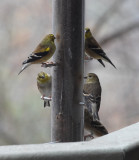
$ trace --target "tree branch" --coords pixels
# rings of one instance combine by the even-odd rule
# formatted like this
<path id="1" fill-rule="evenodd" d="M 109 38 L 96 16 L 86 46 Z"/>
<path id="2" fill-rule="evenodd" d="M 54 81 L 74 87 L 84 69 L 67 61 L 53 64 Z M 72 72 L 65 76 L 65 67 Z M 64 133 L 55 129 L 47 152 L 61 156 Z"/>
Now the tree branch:
<path id="1" fill-rule="evenodd" d="M 139 29 L 139 22 L 136 22 L 120 30 L 105 38 L 100 41 L 101 46 L 102 45 L 106 45 L 104 44 L 108 43 L 113 40 L 117 38 L 119 38 L 123 36 L 129 32 L 130 32 L 135 29 Z"/>
<path id="2" fill-rule="evenodd" d="M 98 33 L 106 22 L 119 8 L 125 0 L 115 0 L 113 4 L 104 12 L 106 13 L 103 13 L 101 17 L 100 17 L 95 25 L 92 30 L 94 35 L 94 36 L 98 34 Z"/>

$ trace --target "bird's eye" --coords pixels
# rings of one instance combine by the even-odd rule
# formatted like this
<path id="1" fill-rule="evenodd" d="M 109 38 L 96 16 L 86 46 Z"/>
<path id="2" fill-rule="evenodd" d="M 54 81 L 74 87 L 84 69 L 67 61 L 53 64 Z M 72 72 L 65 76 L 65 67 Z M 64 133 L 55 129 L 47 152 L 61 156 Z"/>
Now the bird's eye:
<path id="1" fill-rule="evenodd" d="M 87 34 L 89 31 L 89 29 L 87 29 L 86 32 Z"/>

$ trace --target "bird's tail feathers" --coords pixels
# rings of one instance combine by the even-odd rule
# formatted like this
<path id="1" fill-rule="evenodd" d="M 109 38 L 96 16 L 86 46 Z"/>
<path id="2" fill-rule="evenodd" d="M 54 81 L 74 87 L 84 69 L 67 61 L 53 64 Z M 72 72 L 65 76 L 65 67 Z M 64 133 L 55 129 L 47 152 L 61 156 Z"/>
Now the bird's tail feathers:
<path id="1" fill-rule="evenodd" d="M 22 68 L 18 74 L 18 75 L 25 69 L 29 66 L 31 65 L 31 63 L 27 63 L 23 65 Z"/>
<path id="2" fill-rule="evenodd" d="M 105 65 L 101 59 L 98 59 L 98 60 L 103 66 L 104 68 L 105 66 Z"/>
<path id="3" fill-rule="evenodd" d="M 108 133 L 108 131 L 107 130 L 101 122 L 97 120 L 95 120 L 91 122 L 91 125 L 95 128 L 103 135 L 109 134 Z"/>
<path id="4" fill-rule="evenodd" d="M 44 108 L 48 106 L 49 108 L 50 106 L 50 101 L 49 100 L 45 100 L 44 103 Z"/>
<path id="5" fill-rule="evenodd" d="M 110 61 L 108 62 L 116 69 L 117 69 L 115 65 Z"/>
<path id="6" fill-rule="evenodd" d="M 116 67 L 108 57 L 106 55 L 106 59 L 105 60 L 111 64 L 116 70 L 117 68 Z"/>

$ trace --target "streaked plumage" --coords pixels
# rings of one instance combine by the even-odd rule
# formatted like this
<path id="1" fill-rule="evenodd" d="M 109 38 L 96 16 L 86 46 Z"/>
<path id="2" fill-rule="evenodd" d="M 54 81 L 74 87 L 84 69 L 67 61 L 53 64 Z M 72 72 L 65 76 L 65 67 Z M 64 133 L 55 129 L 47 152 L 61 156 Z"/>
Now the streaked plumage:
<path id="1" fill-rule="evenodd" d="M 107 134 L 108 134 L 108 132 L 106 128 L 104 126 L 99 120 L 95 120 L 92 115 L 88 110 L 86 107 L 84 110 L 84 127 L 90 134 L 86 136 L 85 137 L 85 138 L 90 137 L 98 137 L 103 136 Z"/>
<path id="2" fill-rule="evenodd" d="M 51 81 L 51 76 L 48 74 L 44 72 L 40 72 L 38 75 L 37 79 L 37 83 L 38 89 L 40 92 L 43 98 L 44 97 L 50 97 L 51 95 L 51 85 L 52 81 L 51 83 L 52 79 Z M 49 106 L 50 106 L 50 104 L 49 100 L 44 100 L 44 107 Z"/>
<path id="3" fill-rule="evenodd" d="M 99 120 L 99 117 L 98 112 L 100 108 L 101 96 L 101 86 L 97 75 L 93 73 L 90 73 L 86 76 L 88 77 L 83 77 L 87 79 L 86 80 L 84 84 L 83 94 L 85 99 L 85 104 L 88 109 L 91 114 L 92 112 L 92 114 L 94 118 L 95 119 Z"/>
<path id="4" fill-rule="evenodd" d="M 94 38 L 89 28 L 85 28 L 85 51 L 87 55 L 95 59 L 97 59 L 105 68 L 105 66 L 102 60 L 103 60 L 110 63 L 110 64 L 114 66 L 113 67 L 117 68 L 115 66 L 107 56 L 106 54 L 95 39 Z"/>
<path id="5" fill-rule="evenodd" d="M 32 64 L 40 64 L 45 62 L 50 59 L 53 55 L 55 51 L 56 47 L 54 41 L 55 38 L 53 34 L 50 34 L 46 36 L 36 48 L 29 56 L 22 64 L 23 65 L 21 71 L 17 74 L 19 74 L 26 68 Z"/>

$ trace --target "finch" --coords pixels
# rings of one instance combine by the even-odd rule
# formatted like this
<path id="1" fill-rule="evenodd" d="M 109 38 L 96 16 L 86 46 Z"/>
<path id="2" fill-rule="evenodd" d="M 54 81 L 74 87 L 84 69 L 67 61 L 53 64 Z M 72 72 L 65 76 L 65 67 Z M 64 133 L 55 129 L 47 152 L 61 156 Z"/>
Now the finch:
<path id="1" fill-rule="evenodd" d="M 94 38 L 89 28 L 85 28 L 85 50 L 86 54 L 92 58 L 97 59 L 105 68 L 105 66 L 102 60 L 103 60 L 110 63 L 114 68 L 116 68 L 115 66 L 107 56 L 106 54 L 95 39 Z"/>
<path id="2" fill-rule="evenodd" d="M 101 96 L 101 87 L 98 76 L 97 75 L 93 73 L 89 73 L 87 76 L 88 77 L 84 77 L 86 80 L 84 84 L 83 93 L 85 101 L 85 104 L 86 106 L 89 111 L 90 112 L 91 112 L 94 118 L 94 119 L 99 120 L 99 117 L 98 112 L 100 108 Z"/>
<path id="3" fill-rule="evenodd" d="M 22 64 L 23 65 L 22 68 L 18 74 L 18 75 L 26 68 L 32 64 L 39 64 L 43 63 L 48 60 L 52 57 L 56 49 L 55 43 L 54 42 L 55 38 L 53 34 L 50 34 L 46 36 L 36 48 L 29 56 Z"/>
<path id="4" fill-rule="evenodd" d="M 44 107 L 49 106 L 50 106 L 50 102 L 51 98 L 50 99 L 51 93 L 51 80 L 52 82 L 51 78 L 52 79 L 50 75 L 44 72 L 40 72 L 37 77 L 37 83 L 38 89 L 42 96 L 42 98 L 44 101 Z"/>
<path id="5" fill-rule="evenodd" d="M 91 137 L 91 138 L 103 136 L 109 133 L 108 132 L 107 130 L 102 123 L 98 120 L 94 120 L 93 116 L 92 115 L 88 110 L 86 107 L 84 110 L 84 127 L 88 132 L 89 130 L 90 134 L 85 136 L 84 137 L 85 141 L 87 137 Z"/>

